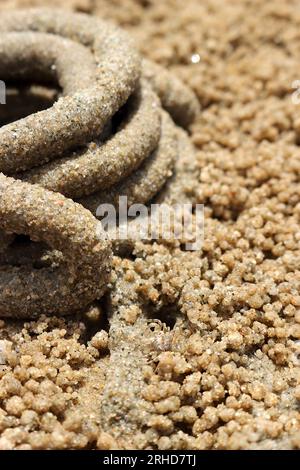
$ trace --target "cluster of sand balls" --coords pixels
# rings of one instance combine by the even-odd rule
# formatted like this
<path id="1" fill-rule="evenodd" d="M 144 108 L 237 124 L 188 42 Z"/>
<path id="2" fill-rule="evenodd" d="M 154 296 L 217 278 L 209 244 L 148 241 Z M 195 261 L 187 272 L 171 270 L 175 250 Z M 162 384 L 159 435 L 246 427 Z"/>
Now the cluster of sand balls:
<path id="1" fill-rule="evenodd" d="M 204 109 L 192 129 L 192 138 L 198 150 L 196 155 L 187 147 L 176 164 L 176 169 L 168 184 L 170 190 L 186 190 L 189 198 L 205 204 L 205 238 L 202 251 L 189 253 L 168 244 L 137 244 L 128 259 L 114 256 L 112 269 L 117 275 L 112 284 L 108 303 L 101 309 L 93 308 L 84 315 L 57 318 L 51 315 L 26 323 L 9 318 L 0 320 L 0 449 L 131 449 L 300 449 L 299 300 L 299 106 L 292 102 L 292 82 L 299 79 L 299 37 L 300 17 L 298 0 L 251 1 L 213 0 L 67 0 L 64 4 L 107 18 L 124 27 L 134 35 L 143 55 L 169 67 L 193 87 Z M 57 4 L 59 0 L 2 0 L 3 6 Z M 109 324 L 97 322 L 99 316 L 108 316 Z M 88 330 L 95 320 L 98 331 Z"/>
<path id="2" fill-rule="evenodd" d="M 61 88 L 61 96 L 53 106 L 3 126 L 0 130 L 0 204 L 1 226 L 0 316 L 26 317 L 44 313 L 62 315 L 83 309 L 102 295 L 108 282 L 110 267 L 111 247 L 94 216 L 100 203 L 116 203 L 119 196 L 127 196 L 129 203 L 146 203 L 157 194 L 172 174 L 180 148 L 180 133 L 170 116 L 179 124 L 187 127 L 198 113 L 198 104 L 192 92 L 165 71 L 147 61 L 142 61 L 126 34 L 111 25 L 84 15 L 63 13 L 48 9 L 31 9 L 2 15 L 0 23 L 0 76 L 3 81 L 54 83 Z M 18 246 L 12 234 L 25 234 L 35 242 L 42 242 L 55 251 L 43 250 L 40 244 L 31 244 L 23 252 L 29 250 L 25 264 L 20 260 Z M 31 255 L 34 263 L 27 263 Z"/>

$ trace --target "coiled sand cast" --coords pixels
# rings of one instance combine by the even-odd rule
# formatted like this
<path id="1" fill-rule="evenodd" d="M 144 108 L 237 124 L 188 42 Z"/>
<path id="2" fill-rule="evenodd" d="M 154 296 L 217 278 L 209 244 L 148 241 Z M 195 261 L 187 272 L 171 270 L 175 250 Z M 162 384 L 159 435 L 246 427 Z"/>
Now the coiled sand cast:
<path id="1" fill-rule="evenodd" d="M 49 108 L 9 123 L 0 128 L 0 270 L 0 316 L 21 317 L 33 317 L 42 313 L 62 315 L 80 311 L 102 296 L 108 284 L 113 246 L 102 230 L 95 216 L 96 207 L 105 201 L 115 203 L 119 195 L 127 195 L 129 203 L 147 203 L 157 194 L 171 176 L 181 147 L 178 143 L 183 138 L 172 119 L 186 127 L 193 121 L 198 111 L 197 102 L 192 92 L 161 68 L 141 59 L 127 35 L 113 26 L 83 14 L 73 14 L 49 9 L 29 9 L 1 14 L 0 22 L 0 79 L 19 84 L 37 83 L 57 86 L 61 91 L 59 99 Z M 16 234 L 26 235 L 31 241 L 24 242 Z M 21 257 L 19 246 L 21 242 L 23 251 Z"/>

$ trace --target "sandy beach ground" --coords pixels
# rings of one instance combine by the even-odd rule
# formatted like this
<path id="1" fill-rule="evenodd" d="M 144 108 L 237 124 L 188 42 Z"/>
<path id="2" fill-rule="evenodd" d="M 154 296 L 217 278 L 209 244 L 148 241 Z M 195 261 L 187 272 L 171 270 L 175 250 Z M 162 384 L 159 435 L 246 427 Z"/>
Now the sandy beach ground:
<path id="1" fill-rule="evenodd" d="M 106 301 L 82 315 L 63 318 L 44 315 L 36 321 L 0 320 L 0 449 L 266 449 L 300 449 L 299 401 L 300 397 L 300 102 L 300 5 L 298 0 L 93 0 L 69 0 L 64 7 L 105 18 L 124 28 L 134 37 L 137 47 L 144 56 L 166 67 L 193 89 L 201 106 L 200 116 L 190 129 L 190 138 L 197 150 L 192 162 L 193 173 L 179 175 L 175 184 L 190 188 L 190 200 L 205 206 L 205 234 L 202 249 L 192 253 L 165 243 L 137 244 L 131 257 L 114 257 L 115 282 L 110 301 L 123 318 L 122 332 L 117 320 L 108 322 Z M 0 9 L 30 6 L 61 5 L 59 1 L 1 0 Z"/>

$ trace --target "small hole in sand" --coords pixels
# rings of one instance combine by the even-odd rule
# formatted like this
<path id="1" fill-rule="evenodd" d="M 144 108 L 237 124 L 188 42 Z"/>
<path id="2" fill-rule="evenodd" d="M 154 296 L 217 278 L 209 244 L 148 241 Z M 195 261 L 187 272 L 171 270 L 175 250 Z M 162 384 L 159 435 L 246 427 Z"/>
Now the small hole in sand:
<path id="1" fill-rule="evenodd" d="M 53 88 L 49 88 L 45 86 L 35 85 L 24 85 L 20 86 L 16 83 L 8 83 L 6 90 L 6 104 L 0 105 L 0 126 L 6 125 L 10 123 L 26 117 L 37 112 L 44 110 L 52 106 L 58 97 L 58 90 Z"/>

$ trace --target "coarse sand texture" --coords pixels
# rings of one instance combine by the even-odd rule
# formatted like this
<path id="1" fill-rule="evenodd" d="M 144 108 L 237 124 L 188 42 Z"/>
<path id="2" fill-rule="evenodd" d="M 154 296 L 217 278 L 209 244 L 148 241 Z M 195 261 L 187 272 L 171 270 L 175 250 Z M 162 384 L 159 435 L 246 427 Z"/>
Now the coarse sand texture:
<path id="1" fill-rule="evenodd" d="M 299 97 L 300 5 L 298 0 L 73 0 L 64 1 L 65 13 L 54 10 L 62 2 L 46 0 L 2 0 L 0 23 L 0 79 L 8 83 L 7 105 L 0 105 L 0 347 L 0 449 L 142 449 L 177 450 L 300 449 L 300 102 Z M 204 204 L 204 242 L 198 251 L 186 251 L 184 240 L 111 240 L 101 232 L 95 213 L 99 203 L 117 204 L 119 195 L 127 195 L 129 203 Z"/>

